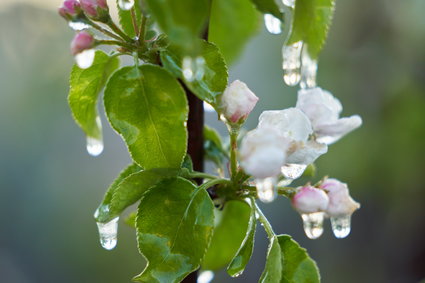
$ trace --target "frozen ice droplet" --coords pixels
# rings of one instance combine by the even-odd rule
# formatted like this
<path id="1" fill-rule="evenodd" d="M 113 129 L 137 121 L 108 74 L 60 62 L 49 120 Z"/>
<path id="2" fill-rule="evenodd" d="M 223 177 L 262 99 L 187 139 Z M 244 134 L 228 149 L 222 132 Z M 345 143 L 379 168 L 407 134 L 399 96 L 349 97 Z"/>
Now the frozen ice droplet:
<path id="1" fill-rule="evenodd" d="M 104 148 L 103 141 L 102 139 L 99 139 L 87 136 L 87 144 L 86 148 L 88 153 L 92 156 L 97 156 L 101 154 Z"/>
<path id="2" fill-rule="evenodd" d="M 316 87 L 317 62 L 317 60 L 312 59 L 309 54 L 307 46 L 304 46 L 302 54 L 301 78 L 300 83 L 300 87 L 304 89 L 308 88 L 312 88 Z"/>
<path id="3" fill-rule="evenodd" d="M 256 184 L 256 188 L 258 197 L 261 201 L 265 203 L 269 203 L 273 201 L 276 197 L 277 193 L 276 181 L 276 177 L 269 177 L 267 178 L 261 179 L 257 179 L 255 180 Z"/>
<path id="4" fill-rule="evenodd" d="M 204 75 L 205 62 L 204 57 L 200 56 L 193 58 L 194 57 L 185 56 L 183 60 L 182 65 L 183 75 L 186 80 L 190 82 L 192 82 L 196 80 L 202 80 L 202 79 Z"/>
<path id="5" fill-rule="evenodd" d="M 111 250 L 116 247 L 117 241 L 117 237 L 118 223 L 119 217 L 117 217 L 106 223 L 103 223 L 97 222 L 97 225 L 99 233 L 100 242 L 103 248 L 107 250 Z"/>
<path id="6" fill-rule="evenodd" d="M 331 218 L 331 223 L 333 234 L 334 234 L 336 238 L 343 238 L 347 237 L 350 233 L 351 229 L 351 215 L 342 215 L 344 216 L 332 217 Z"/>
<path id="7" fill-rule="evenodd" d="M 205 270 L 205 271 L 200 272 L 197 279 L 197 283 L 208 283 L 212 281 L 214 277 L 214 273 L 213 272 L 209 270 Z"/>
<path id="8" fill-rule="evenodd" d="M 284 74 L 283 73 L 284 82 L 289 86 L 294 86 L 298 84 L 300 80 L 301 76 L 300 71 L 301 73 L 301 54 L 303 43 L 304 42 L 300 41 L 289 45 L 284 45 L 282 49 L 283 63 L 282 65 Z"/>
<path id="9" fill-rule="evenodd" d="M 90 28 L 91 27 L 87 24 L 81 21 L 76 20 L 74 21 L 69 21 L 68 23 L 69 27 L 75 31 L 79 31 Z"/>
<path id="10" fill-rule="evenodd" d="M 303 220 L 303 225 L 306 236 L 311 239 L 316 239 L 320 237 L 322 235 L 323 231 L 323 225 L 325 214 L 324 212 L 314 212 L 316 213 L 302 214 L 301 216 Z"/>
<path id="11" fill-rule="evenodd" d="M 299 164 L 284 164 L 286 165 L 282 166 L 281 171 L 284 177 L 288 179 L 294 180 L 300 177 L 306 169 L 307 165 Z"/>
<path id="12" fill-rule="evenodd" d="M 214 107 L 210 104 L 204 101 L 203 103 L 203 107 L 206 112 L 215 112 L 215 111 Z"/>
<path id="13" fill-rule="evenodd" d="M 79 68 L 80 67 L 82 69 L 86 69 L 92 66 L 94 60 L 95 54 L 95 50 L 93 49 L 87 49 L 75 55 L 75 60 Z"/>
<path id="14" fill-rule="evenodd" d="M 272 34 L 280 34 L 282 31 L 282 24 L 281 20 L 277 18 L 270 14 L 264 14 L 264 18 L 265 26 L 268 32 Z"/>
<path id="15" fill-rule="evenodd" d="M 125 10 L 130 10 L 134 5 L 134 0 L 118 0 L 118 5 L 120 9 Z"/>
<path id="16" fill-rule="evenodd" d="M 282 3 L 287 6 L 293 8 L 295 7 L 295 0 L 282 0 Z"/>

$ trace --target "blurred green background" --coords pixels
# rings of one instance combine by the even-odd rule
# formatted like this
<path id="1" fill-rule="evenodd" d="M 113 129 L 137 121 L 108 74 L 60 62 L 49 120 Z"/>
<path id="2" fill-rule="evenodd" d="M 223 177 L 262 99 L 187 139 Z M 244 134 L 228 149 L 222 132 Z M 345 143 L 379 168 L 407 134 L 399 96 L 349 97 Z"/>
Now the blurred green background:
<path id="1" fill-rule="evenodd" d="M 333 238 L 328 221 L 323 237 L 313 241 L 304 236 L 300 217 L 291 208 L 288 201 L 282 198 L 264 207 L 277 233 L 289 233 L 306 248 L 318 263 L 324 282 L 418 282 L 425 277 L 425 70 L 425 0 L 359 0 L 355 1 L 339 0 L 329 40 L 320 59 L 318 79 L 320 86 L 329 90 L 343 102 L 345 115 L 360 114 L 364 121 L 363 127 L 330 147 L 329 153 L 318 160 L 318 178 L 327 174 L 349 183 L 352 195 L 363 207 L 353 215 L 352 232 L 348 238 L 340 240 Z M 98 243 L 96 228 L 92 215 L 108 185 L 129 161 L 124 143 L 105 125 L 105 152 L 98 158 L 90 157 L 85 150 L 84 136 L 72 120 L 67 104 L 68 74 L 73 62 L 69 52 L 69 43 L 73 34 L 55 11 L 60 1 L 34 1 L 30 4 L 2 0 L 0 7 L 0 268 L 0 282 L 10 283 L 37 282 L 127 282 L 144 268 L 144 260 L 137 252 L 134 232 L 124 224 L 120 226 L 118 247 L 112 251 L 104 251 Z M 295 105 L 296 89 L 284 86 L 281 76 L 281 36 L 268 35 L 262 26 L 259 34 L 252 40 L 239 60 L 231 69 L 231 78 L 244 80 L 261 99 L 246 126 L 253 129 L 260 112 L 267 109 L 281 109 Z M 217 274 L 214 282 L 256 282 L 263 268 L 267 244 L 265 234 L 259 228 L 254 256 L 246 272 L 237 279 L 230 279 L 223 271 Z M 206 113 L 208 124 L 222 128 L 213 113 Z"/>

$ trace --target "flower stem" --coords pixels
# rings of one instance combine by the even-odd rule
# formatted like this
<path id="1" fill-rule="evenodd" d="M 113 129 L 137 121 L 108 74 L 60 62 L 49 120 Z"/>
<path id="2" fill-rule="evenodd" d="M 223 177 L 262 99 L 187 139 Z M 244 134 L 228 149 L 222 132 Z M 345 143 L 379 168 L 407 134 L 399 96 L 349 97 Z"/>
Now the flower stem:
<path id="1" fill-rule="evenodd" d="M 128 36 L 114 23 L 112 19 L 110 19 L 106 24 L 116 33 L 123 39 L 128 42 L 133 42 L 133 39 L 132 39 Z"/>
<path id="2" fill-rule="evenodd" d="M 133 6 L 130 11 L 131 15 L 132 23 L 135 34 L 137 35 L 139 34 L 139 30 L 136 18 L 135 10 L 134 6 Z"/>
<path id="3" fill-rule="evenodd" d="M 238 166 L 237 163 L 237 158 L 236 154 L 237 148 L 237 140 L 239 133 L 239 127 L 230 126 L 229 128 L 230 140 L 230 167 L 231 177 L 234 181 L 237 173 Z"/>
<path id="4" fill-rule="evenodd" d="M 131 45 L 124 42 L 120 40 L 121 41 L 115 40 L 97 40 L 96 44 L 97 43 L 99 45 L 116 45 L 124 47 L 130 50 L 134 49 L 134 46 Z"/>
<path id="5" fill-rule="evenodd" d="M 104 28 L 89 20 L 87 20 L 90 25 L 94 28 L 108 36 L 115 39 L 119 41 L 122 41 L 122 38 L 110 31 Z"/>
<path id="6" fill-rule="evenodd" d="M 194 171 L 196 172 L 191 172 L 189 175 L 190 178 L 195 178 L 212 179 L 218 179 L 218 177 L 213 175 L 201 172 L 198 172 Z"/>
<path id="7" fill-rule="evenodd" d="M 260 221 L 266 232 L 269 238 L 270 239 L 271 239 L 276 236 L 276 235 L 273 230 L 271 225 L 261 210 L 255 202 L 254 203 L 256 212 L 258 216 L 258 220 Z"/>

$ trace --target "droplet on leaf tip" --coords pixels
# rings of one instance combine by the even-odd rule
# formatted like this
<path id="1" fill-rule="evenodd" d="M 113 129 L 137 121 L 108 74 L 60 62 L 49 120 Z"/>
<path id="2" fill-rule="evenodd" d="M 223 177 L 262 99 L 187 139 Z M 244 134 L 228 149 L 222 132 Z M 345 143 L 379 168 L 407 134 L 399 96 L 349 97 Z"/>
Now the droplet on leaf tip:
<path id="1" fill-rule="evenodd" d="M 118 0 L 118 4 L 119 8 L 126 11 L 132 9 L 134 5 L 134 0 Z"/>
<path id="2" fill-rule="evenodd" d="M 265 203 L 269 203 L 273 201 L 276 198 L 277 194 L 277 189 L 275 185 L 276 183 L 276 178 L 274 177 L 267 177 L 269 178 L 260 179 L 256 179 L 256 185 L 257 195 L 260 200 Z"/>
<path id="3" fill-rule="evenodd" d="M 87 136 L 87 144 L 86 148 L 88 153 L 92 156 L 98 156 L 103 152 L 104 146 L 102 139 L 99 139 Z"/>
<path id="4" fill-rule="evenodd" d="M 268 32 L 272 34 L 280 34 L 282 31 L 282 24 L 281 20 L 277 18 L 270 14 L 264 14 L 264 18 L 265 26 Z"/>
<path id="5" fill-rule="evenodd" d="M 303 220 L 303 226 L 306 236 L 311 239 L 316 239 L 320 237 L 323 233 L 323 224 L 325 216 L 325 212 L 314 212 L 316 213 L 302 214 L 301 216 Z"/>
<path id="6" fill-rule="evenodd" d="M 304 89 L 308 88 L 312 88 L 316 87 L 317 64 L 317 60 L 312 59 L 309 54 L 307 48 L 306 49 L 306 45 L 303 49 L 302 56 L 301 77 L 300 83 L 300 87 Z"/>
<path id="7" fill-rule="evenodd" d="M 182 69 L 184 78 L 189 82 L 192 82 L 196 80 L 202 80 L 202 79 L 204 75 L 205 61 L 203 57 L 199 56 L 194 58 L 189 56 L 185 56 L 183 60 L 182 65 Z"/>
<path id="8" fill-rule="evenodd" d="M 298 84 L 301 78 L 301 54 L 303 43 L 300 41 L 290 45 L 284 45 L 282 49 L 283 62 L 282 64 L 283 72 L 284 72 L 283 76 L 285 83 L 289 86 L 294 86 Z"/>
<path id="9" fill-rule="evenodd" d="M 85 50 L 75 55 L 75 60 L 77 65 L 82 69 L 86 69 L 92 66 L 94 60 L 95 54 L 95 50 L 93 49 L 87 49 L 89 50 Z"/>
<path id="10" fill-rule="evenodd" d="M 214 272 L 213 272 L 209 270 L 205 270 L 200 272 L 197 279 L 197 283 L 209 283 L 213 280 L 214 276 Z"/>
<path id="11" fill-rule="evenodd" d="M 117 217 L 106 223 L 102 223 L 98 222 L 96 223 L 98 228 L 100 242 L 102 247 L 107 250 L 111 250 L 115 247 L 117 243 L 117 239 L 118 223 L 119 217 Z"/>

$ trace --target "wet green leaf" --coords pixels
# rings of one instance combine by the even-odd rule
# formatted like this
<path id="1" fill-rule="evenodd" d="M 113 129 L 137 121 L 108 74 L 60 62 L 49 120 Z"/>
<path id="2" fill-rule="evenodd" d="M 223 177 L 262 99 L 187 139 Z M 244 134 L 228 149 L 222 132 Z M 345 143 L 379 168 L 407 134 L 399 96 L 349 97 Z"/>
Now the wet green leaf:
<path id="1" fill-rule="evenodd" d="M 109 77 L 119 66 L 119 59 L 116 57 L 111 57 L 101 51 L 96 51 L 95 58 L 92 66 L 86 69 L 81 69 L 76 65 L 73 66 L 70 77 L 70 89 L 68 98 L 68 102 L 73 116 L 76 122 L 89 138 L 102 139 L 102 130 L 98 114 L 97 105 L 98 97 L 101 91 Z"/>
<path id="2" fill-rule="evenodd" d="M 201 48 L 200 55 L 204 58 L 205 62 L 204 75 L 202 81 L 194 80 L 193 82 L 189 82 L 184 79 L 182 72 L 182 63 L 185 53 L 183 49 L 175 45 L 168 47 L 166 51 L 161 52 L 161 60 L 165 68 L 178 78 L 183 79 L 190 90 L 201 99 L 213 105 L 216 105 L 216 99 L 226 88 L 228 80 L 228 70 L 223 58 L 218 48 L 214 44 L 199 40 L 199 44 Z"/>
<path id="3" fill-rule="evenodd" d="M 246 0 L 212 0 L 209 30 L 209 41 L 215 43 L 219 48 L 225 59 L 228 64 L 235 61 L 242 51 L 243 48 L 249 39 L 259 30 L 260 22 L 260 15 L 251 2 Z"/>
<path id="4" fill-rule="evenodd" d="M 259 282 L 263 283 L 268 282 L 272 283 L 281 282 L 283 267 L 282 268 L 283 258 L 281 250 L 277 236 L 274 236 L 270 241 L 268 249 L 266 261 L 265 268 L 260 278 Z"/>
<path id="5" fill-rule="evenodd" d="M 298 243 L 293 240 L 290 235 L 280 235 L 277 237 L 282 252 L 283 264 L 282 283 L 320 283 L 320 274 L 315 261 L 310 258 L 306 250 L 300 247 Z"/>
<path id="6" fill-rule="evenodd" d="M 258 11 L 259 10 L 261 13 L 266 14 L 271 14 L 276 17 L 276 18 L 281 19 L 283 18 L 283 14 L 280 10 L 280 9 L 275 0 L 251 0 L 254 4 Z"/>
<path id="7" fill-rule="evenodd" d="M 230 262 L 242 243 L 247 232 L 251 208 L 247 203 L 242 201 L 233 200 L 226 202 L 223 211 L 215 209 L 215 215 L 216 223 L 210 246 L 206 254 L 202 264 L 202 269 L 207 270 L 218 270 L 226 266 Z"/>
<path id="8" fill-rule="evenodd" d="M 316 59 L 323 47 L 327 37 L 328 31 L 332 21 L 335 5 L 335 0 L 297 0 L 295 6 L 292 31 L 288 44 L 291 44 L 301 40 L 307 45 L 308 51 L 312 58 Z"/>
<path id="9" fill-rule="evenodd" d="M 143 272 L 133 279 L 140 282 L 159 282 L 168 283 L 179 282 L 191 272 L 199 268 L 202 259 L 210 242 L 214 225 L 214 219 L 213 204 L 207 192 L 202 188 L 197 188 L 190 182 L 181 178 L 174 178 L 165 180 L 145 193 L 140 203 L 136 220 L 139 251 L 144 255 L 149 263 Z"/>
<path id="10" fill-rule="evenodd" d="M 206 125 L 205 124 L 203 133 L 204 135 L 204 146 L 205 158 L 215 163 L 218 167 L 222 166 L 223 162 L 227 155 L 227 153 L 223 147 L 223 143 L 219 134 L 216 130 Z"/>
<path id="11" fill-rule="evenodd" d="M 179 168 L 186 153 L 187 137 L 186 123 L 188 114 L 188 107 L 186 97 L 182 88 L 175 78 L 161 67 L 150 65 L 143 65 L 138 69 L 134 67 L 125 67 L 116 72 L 110 79 L 105 90 L 104 101 L 107 116 L 112 126 L 124 139 L 134 161 L 145 169 L 158 168 Z"/>
<path id="12" fill-rule="evenodd" d="M 201 35 L 205 27 L 209 11 L 210 0 L 181 0 L 177 1 L 173 0 L 164 0 L 160 1 L 156 0 L 145 0 L 152 15 L 155 19 L 162 31 L 166 33 L 171 41 L 180 46 L 187 51 L 192 51 L 196 50 L 196 41 Z"/>
<path id="13" fill-rule="evenodd" d="M 119 4 L 118 5 L 119 0 L 117 0 L 118 13 L 120 25 L 126 34 L 133 38 L 136 36 L 133 25 L 130 10 L 124 10 L 120 9 Z M 139 28 L 140 26 L 142 16 L 141 9 L 141 0 L 134 0 L 134 3 L 135 19 L 138 26 Z"/>
<path id="14" fill-rule="evenodd" d="M 251 209 L 249 221 L 244 240 L 243 241 L 240 247 L 234 256 L 230 264 L 228 265 L 227 270 L 228 274 L 234 277 L 240 275 L 244 270 L 252 255 L 254 247 L 255 234 L 256 228 L 256 222 L 257 222 L 254 209 Z"/>

